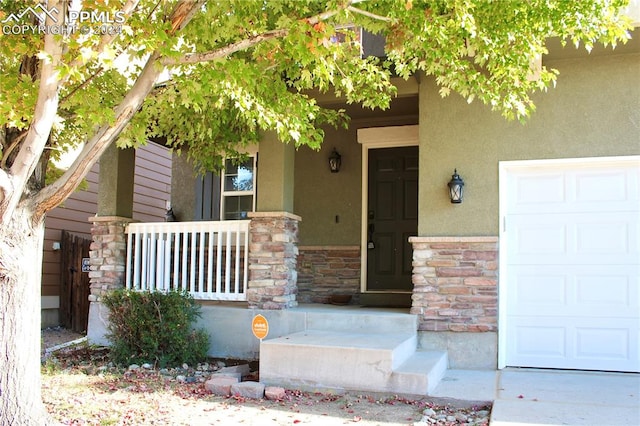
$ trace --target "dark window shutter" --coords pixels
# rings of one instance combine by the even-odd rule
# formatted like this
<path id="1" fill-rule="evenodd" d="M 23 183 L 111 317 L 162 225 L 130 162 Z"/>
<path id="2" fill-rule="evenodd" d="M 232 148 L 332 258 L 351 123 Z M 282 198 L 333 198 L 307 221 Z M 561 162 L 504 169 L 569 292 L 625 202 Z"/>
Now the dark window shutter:
<path id="1" fill-rule="evenodd" d="M 211 172 L 208 172 L 196 182 L 196 198 L 194 220 L 210 221 L 215 221 L 220 220 L 220 210 L 221 184 L 220 177 Z"/>

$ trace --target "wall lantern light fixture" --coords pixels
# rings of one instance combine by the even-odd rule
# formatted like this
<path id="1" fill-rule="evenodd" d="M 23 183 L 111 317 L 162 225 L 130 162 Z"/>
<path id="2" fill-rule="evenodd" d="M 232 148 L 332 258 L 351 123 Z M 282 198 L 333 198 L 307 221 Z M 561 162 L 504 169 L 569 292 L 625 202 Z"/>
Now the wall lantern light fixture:
<path id="1" fill-rule="evenodd" d="M 448 183 L 449 190 L 451 203 L 457 204 L 462 203 L 463 197 L 463 192 L 464 182 L 462 178 L 458 174 L 456 169 L 454 169 L 454 173 L 451 179 Z"/>
<path id="2" fill-rule="evenodd" d="M 341 155 L 337 152 L 338 151 L 334 148 L 330 156 L 329 157 L 329 165 L 331 173 L 337 173 L 340 171 L 341 163 Z"/>

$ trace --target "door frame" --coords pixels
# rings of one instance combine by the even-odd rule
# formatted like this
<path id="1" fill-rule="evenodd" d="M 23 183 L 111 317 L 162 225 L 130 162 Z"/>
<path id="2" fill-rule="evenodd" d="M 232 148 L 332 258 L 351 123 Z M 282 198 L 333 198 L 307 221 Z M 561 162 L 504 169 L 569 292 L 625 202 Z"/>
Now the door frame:
<path id="1" fill-rule="evenodd" d="M 508 254 L 510 250 L 508 246 L 506 232 L 506 218 L 508 214 L 508 179 L 511 172 L 552 166 L 581 167 L 588 167 L 595 164 L 602 165 L 631 164 L 640 162 L 640 156 L 632 155 L 628 156 L 596 157 L 550 159 L 499 161 L 499 240 L 500 244 L 498 274 L 499 278 L 498 285 L 498 369 L 506 369 L 507 349 L 507 322 L 509 307 L 507 302 L 509 275 L 509 271 L 507 266 Z"/>
<path id="2" fill-rule="evenodd" d="M 391 148 L 413 146 L 419 146 L 418 125 L 407 125 L 403 126 L 374 127 L 357 129 L 357 140 L 362 148 L 362 189 L 361 193 L 362 197 L 361 228 L 361 276 L 360 285 L 362 293 L 389 293 L 382 291 L 367 291 L 367 263 L 368 259 L 367 238 L 368 206 L 368 182 L 369 174 L 368 170 L 369 150 L 383 148 Z M 418 212 L 418 221 L 420 216 Z"/>

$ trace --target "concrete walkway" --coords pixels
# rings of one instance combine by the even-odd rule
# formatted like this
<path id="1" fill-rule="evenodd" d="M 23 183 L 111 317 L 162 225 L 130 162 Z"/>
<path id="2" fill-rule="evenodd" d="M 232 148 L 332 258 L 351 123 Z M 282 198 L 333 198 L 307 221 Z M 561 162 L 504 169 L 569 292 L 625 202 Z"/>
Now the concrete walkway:
<path id="1" fill-rule="evenodd" d="M 524 369 L 506 369 L 497 371 L 449 370 L 432 395 L 436 397 L 483 401 L 494 400 L 490 425 L 494 426 L 575 425 L 606 426 L 640 426 L 640 375 L 632 373 L 614 373 Z"/>

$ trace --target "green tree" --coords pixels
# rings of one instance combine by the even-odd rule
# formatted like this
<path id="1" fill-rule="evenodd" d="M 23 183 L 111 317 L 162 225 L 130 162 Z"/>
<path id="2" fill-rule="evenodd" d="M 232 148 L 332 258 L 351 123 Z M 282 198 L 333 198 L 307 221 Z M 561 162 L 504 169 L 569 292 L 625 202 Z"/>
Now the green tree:
<path id="1" fill-rule="evenodd" d="M 223 157 L 258 139 L 261 131 L 274 130 L 283 142 L 319 147 L 323 139 L 322 124 L 344 125 L 344 113 L 321 108 L 311 93 L 330 92 L 349 103 L 359 103 L 368 108 L 386 108 L 395 91 L 390 77 L 423 73 L 435 77 L 443 96 L 455 91 L 470 102 L 477 98 L 508 118 L 525 118 L 535 109 L 529 95 L 552 86 L 557 72 L 543 68 L 531 79 L 531 65 L 545 50 L 545 39 L 554 36 L 589 49 L 596 43 L 614 44 L 627 38 L 628 25 L 619 12 L 625 0 L 504 0 L 369 0 L 85 0 L 78 2 L 59 0 L 8 0 L 0 4 L 0 75 L 0 338 L 0 424 L 44 424 L 46 417 L 41 401 L 39 374 L 40 272 L 44 215 L 67 198 L 110 144 L 139 147 L 150 136 L 164 135 L 172 147 L 185 149 L 201 169 L 219 168 Z M 362 58 L 354 25 L 387 37 L 386 59 Z M 67 171 L 56 171 L 49 162 L 73 146 L 83 146 L 79 156 Z"/>

